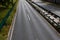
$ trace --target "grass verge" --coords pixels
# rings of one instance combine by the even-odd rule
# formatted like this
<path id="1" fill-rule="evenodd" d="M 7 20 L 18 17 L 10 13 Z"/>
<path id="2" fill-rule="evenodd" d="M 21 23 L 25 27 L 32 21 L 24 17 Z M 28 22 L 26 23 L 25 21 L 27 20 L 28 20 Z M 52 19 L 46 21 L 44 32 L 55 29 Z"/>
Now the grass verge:
<path id="1" fill-rule="evenodd" d="M 8 33 L 10 26 L 12 22 L 12 20 L 16 11 L 16 7 L 15 6 L 12 12 L 8 18 L 6 22 L 6 23 L 2 29 L 0 33 L 0 40 L 7 40 Z M 7 9 L 3 10 L 5 11 L 1 11 L 1 15 L 0 13 L 1 17 L 0 18 L 1 20 L 0 21 L 4 18 L 8 10 L 9 12 L 9 9 Z"/>

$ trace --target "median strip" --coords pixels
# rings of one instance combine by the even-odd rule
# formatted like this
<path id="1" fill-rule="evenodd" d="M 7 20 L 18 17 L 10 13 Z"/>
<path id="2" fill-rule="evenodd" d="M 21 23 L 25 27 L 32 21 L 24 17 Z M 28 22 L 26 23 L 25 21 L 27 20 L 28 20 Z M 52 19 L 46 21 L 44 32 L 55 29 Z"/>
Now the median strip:
<path id="1" fill-rule="evenodd" d="M 57 15 L 41 7 L 35 3 L 31 1 L 29 1 L 27 0 L 28 3 L 41 14 L 52 26 L 60 33 L 60 17 Z"/>

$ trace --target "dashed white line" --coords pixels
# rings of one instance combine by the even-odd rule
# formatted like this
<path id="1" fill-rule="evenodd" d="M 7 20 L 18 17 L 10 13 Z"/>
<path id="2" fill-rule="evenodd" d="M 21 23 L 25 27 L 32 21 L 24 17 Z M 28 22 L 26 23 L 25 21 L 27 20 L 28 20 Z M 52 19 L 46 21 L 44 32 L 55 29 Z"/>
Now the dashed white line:
<path id="1" fill-rule="evenodd" d="M 29 15 L 27 15 L 29 20 L 30 22 L 30 19 Z"/>

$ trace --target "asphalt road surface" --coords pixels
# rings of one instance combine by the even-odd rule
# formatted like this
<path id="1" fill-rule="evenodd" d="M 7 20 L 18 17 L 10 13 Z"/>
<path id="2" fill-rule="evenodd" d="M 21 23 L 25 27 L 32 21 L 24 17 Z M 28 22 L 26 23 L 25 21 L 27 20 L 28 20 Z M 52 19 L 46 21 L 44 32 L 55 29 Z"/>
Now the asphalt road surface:
<path id="1" fill-rule="evenodd" d="M 60 40 L 60 37 L 53 27 L 39 14 L 34 8 L 33 10 L 33 6 L 32 8 L 25 0 L 19 0 L 18 6 L 17 9 L 17 14 L 16 21 L 14 27 L 14 31 L 13 29 L 12 36 L 11 35 L 10 40 Z"/>
<path id="2" fill-rule="evenodd" d="M 54 13 L 59 16 L 60 16 L 60 6 L 58 7 L 57 5 L 50 3 L 44 2 L 40 0 L 36 1 L 38 0 L 34 1 L 36 0 L 32 0 L 37 4 L 50 11 L 53 13 Z"/>

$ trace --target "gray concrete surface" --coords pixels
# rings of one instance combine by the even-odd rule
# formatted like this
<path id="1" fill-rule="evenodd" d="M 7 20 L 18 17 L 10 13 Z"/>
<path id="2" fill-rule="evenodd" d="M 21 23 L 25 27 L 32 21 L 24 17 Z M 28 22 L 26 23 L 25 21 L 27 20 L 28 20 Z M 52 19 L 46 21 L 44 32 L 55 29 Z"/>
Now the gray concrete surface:
<path id="1" fill-rule="evenodd" d="M 48 3 L 44 2 L 40 0 L 38 1 L 32 0 L 37 4 L 50 11 L 53 13 L 54 13 L 59 16 L 60 16 L 60 6 L 54 5 L 56 4 Z"/>
<path id="2" fill-rule="evenodd" d="M 60 37 L 54 29 L 42 16 L 35 10 L 24 0 L 19 0 L 19 2 L 17 10 L 17 15 L 15 24 L 13 32 L 10 40 L 60 40 Z"/>

